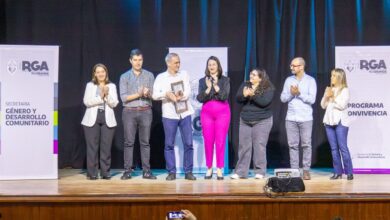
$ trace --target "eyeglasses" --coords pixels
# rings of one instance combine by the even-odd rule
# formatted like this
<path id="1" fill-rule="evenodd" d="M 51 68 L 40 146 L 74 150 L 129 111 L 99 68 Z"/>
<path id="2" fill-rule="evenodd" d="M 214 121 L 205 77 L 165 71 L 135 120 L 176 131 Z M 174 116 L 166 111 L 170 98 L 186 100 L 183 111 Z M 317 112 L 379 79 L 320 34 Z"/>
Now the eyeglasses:
<path id="1" fill-rule="evenodd" d="M 295 65 L 291 64 L 290 67 L 293 68 L 298 67 L 303 65 Z"/>

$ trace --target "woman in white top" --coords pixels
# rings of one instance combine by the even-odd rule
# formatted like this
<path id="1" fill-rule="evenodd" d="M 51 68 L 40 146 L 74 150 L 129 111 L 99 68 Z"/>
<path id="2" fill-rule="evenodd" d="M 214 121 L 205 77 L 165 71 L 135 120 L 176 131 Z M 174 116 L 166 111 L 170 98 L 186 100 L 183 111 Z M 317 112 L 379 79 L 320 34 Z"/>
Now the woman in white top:
<path id="1" fill-rule="evenodd" d="M 326 88 L 324 95 L 321 101 L 321 108 L 326 109 L 323 121 L 325 125 L 326 132 L 329 143 L 330 144 L 333 162 L 334 173 L 330 180 L 341 179 L 343 173 L 347 174 L 347 179 L 352 181 L 353 177 L 352 169 L 353 170 L 351 158 L 347 143 L 347 139 L 349 127 L 348 114 L 347 110 L 349 99 L 349 90 L 347 84 L 346 75 L 343 69 L 337 68 L 331 71 L 331 86 Z"/>
<path id="2" fill-rule="evenodd" d="M 106 66 L 102 64 L 96 64 L 93 68 L 91 82 L 87 83 L 83 101 L 86 107 L 87 107 L 81 124 L 83 125 L 87 148 L 87 175 L 90 180 L 96 180 L 98 177 L 99 161 L 100 163 L 101 175 L 102 179 L 110 179 L 111 177 L 110 173 L 111 157 L 111 147 L 116 125 L 117 125 L 113 109 L 119 103 L 115 84 L 110 82 L 108 76 L 108 71 Z M 99 160 L 99 149 L 100 151 L 100 161 Z"/>

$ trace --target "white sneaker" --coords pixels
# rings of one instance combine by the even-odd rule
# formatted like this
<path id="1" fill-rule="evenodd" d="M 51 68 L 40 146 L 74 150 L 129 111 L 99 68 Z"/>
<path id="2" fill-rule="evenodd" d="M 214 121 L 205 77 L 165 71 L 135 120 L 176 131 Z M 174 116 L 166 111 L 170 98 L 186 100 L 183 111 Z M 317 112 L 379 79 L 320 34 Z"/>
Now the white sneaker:
<path id="1" fill-rule="evenodd" d="M 263 179 L 264 177 L 264 175 L 258 174 L 256 174 L 254 178 L 257 179 Z"/>
<path id="2" fill-rule="evenodd" d="M 233 174 L 229 177 L 232 179 L 236 179 L 236 180 L 241 178 L 237 175 L 239 174 Z"/>

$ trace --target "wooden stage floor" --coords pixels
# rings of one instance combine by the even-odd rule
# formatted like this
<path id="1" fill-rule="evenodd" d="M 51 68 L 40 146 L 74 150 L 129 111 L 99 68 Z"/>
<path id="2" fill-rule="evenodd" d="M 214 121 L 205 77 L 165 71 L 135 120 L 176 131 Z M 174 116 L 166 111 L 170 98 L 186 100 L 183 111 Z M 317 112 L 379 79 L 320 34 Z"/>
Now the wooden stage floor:
<path id="1" fill-rule="evenodd" d="M 33 219 L 41 220 L 114 219 L 164 219 L 167 211 L 188 209 L 195 213 L 199 220 L 208 219 L 265 219 L 274 220 L 281 219 L 302 220 L 311 219 L 320 220 L 324 219 L 332 220 L 339 215 L 343 220 L 390 219 L 390 175 L 378 175 L 356 174 L 354 181 L 348 181 L 344 175 L 342 180 L 329 180 L 331 169 L 312 169 L 312 180 L 305 181 L 306 192 L 301 193 L 291 193 L 275 198 L 269 198 L 264 194 L 263 189 L 267 179 L 256 180 L 252 178 L 236 180 L 231 180 L 227 175 L 222 182 L 215 179 L 209 180 L 204 180 L 203 175 L 196 175 L 199 179 L 195 181 L 184 180 L 184 175 L 179 175 L 177 181 L 165 181 L 166 171 L 156 169 L 153 173 L 158 175 L 158 180 L 143 180 L 140 171 L 135 172 L 135 176 L 129 180 L 120 180 L 121 170 L 112 170 L 113 178 L 109 180 L 87 180 L 85 171 L 73 169 L 64 169 L 59 171 L 59 180 L 20 180 L 0 181 L 0 219 L 14 220 Z M 268 177 L 273 173 L 270 169 Z"/>
<path id="2" fill-rule="evenodd" d="M 126 180 L 119 179 L 122 174 L 120 170 L 112 170 L 113 177 L 110 181 L 101 179 L 93 181 L 86 179 L 86 175 L 84 170 L 71 169 L 63 169 L 59 171 L 59 180 L 16 180 L 0 181 L 0 200 L 5 197 L 22 196 L 26 197 L 31 196 L 37 197 L 38 196 L 48 197 L 59 196 L 78 196 L 121 197 L 138 198 L 154 196 L 171 197 L 177 196 L 194 197 L 199 198 L 233 196 L 265 196 L 263 193 L 263 187 L 266 182 L 266 178 L 257 180 L 252 177 L 247 179 L 233 180 L 226 175 L 224 180 L 220 181 L 216 180 L 215 174 L 213 180 L 204 180 L 203 175 L 199 174 L 194 174 L 199 178 L 195 181 L 185 180 L 183 175 L 178 175 L 176 181 L 165 181 L 167 174 L 162 170 L 153 171 L 158 176 L 157 180 L 148 180 L 142 179 L 140 171 L 136 171 L 132 179 Z M 331 175 L 330 169 L 312 169 L 312 179 L 308 181 L 304 181 L 306 189 L 305 193 L 295 193 L 291 196 L 299 196 L 300 198 L 311 197 L 335 197 L 340 198 L 344 197 L 348 198 L 355 197 L 390 197 L 390 175 L 378 174 L 354 174 L 354 181 L 347 181 L 345 174 L 341 180 L 328 180 Z M 267 173 L 267 177 L 271 177 L 272 169 Z"/>

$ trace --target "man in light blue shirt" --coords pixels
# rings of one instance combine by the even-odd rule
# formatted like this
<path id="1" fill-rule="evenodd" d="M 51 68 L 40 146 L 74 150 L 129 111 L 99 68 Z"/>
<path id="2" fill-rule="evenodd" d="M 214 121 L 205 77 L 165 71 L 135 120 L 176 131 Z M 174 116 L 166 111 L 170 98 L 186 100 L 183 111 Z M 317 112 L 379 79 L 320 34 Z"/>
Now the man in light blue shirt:
<path id="1" fill-rule="evenodd" d="M 299 155 L 299 146 L 301 146 L 303 151 L 302 163 L 303 173 L 303 180 L 310 180 L 310 170 L 312 155 L 312 146 L 311 141 L 313 121 L 313 110 L 311 105 L 315 103 L 317 87 L 315 79 L 305 73 L 305 60 L 301 57 L 296 57 L 291 62 L 290 68 L 293 75 L 288 77 L 285 81 L 282 93 L 280 98 L 283 103 L 288 103 L 288 108 L 286 118 L 286 130 L 289 148 L 290 160 L 290 164 L 291 168 L 298 169 L 300 160 Z"/>

